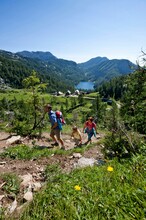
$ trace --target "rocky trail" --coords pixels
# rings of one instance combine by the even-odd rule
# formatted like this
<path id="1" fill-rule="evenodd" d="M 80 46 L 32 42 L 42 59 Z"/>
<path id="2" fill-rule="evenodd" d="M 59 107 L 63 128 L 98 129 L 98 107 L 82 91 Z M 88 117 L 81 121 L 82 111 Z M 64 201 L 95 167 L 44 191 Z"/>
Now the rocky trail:
<path id="1" fill-rule="evenodd" d="M 77 167 L 82 167 L 95 164 L 100 160 L 103 160 L 103 155 L 101 151 L 101 146 L 99 141 L 103 138 L 104 134 L 98 134 L 96 138 L 94 137 L 92 138 L 93 146 L 91 147 L 82 154 L 73 152 L 75 153 L 65 155 L 53 154 L 48 157 L 42 157 L 38 159 L 22 160 L 7 158 L 0 157 L 0 208 L 6 208 L 8 214 L 10 214 L 15 211 L 15 212 L 19 213 L 24 205 L 33 199 L 33 193 L 40 190 L 45 183 L 44 175 L 44 171 L 47 165 L 58 164 L 64 172 L 68 173 Z M 24 144 L 31 147 L 36 146 L 41 150 L 45 148 L 49 150 L 52 149 L 51 141 L 48 133 L 44 132 L 41 139 L 35 139 L 23 138 L 19 136 L 12 136 L 5 132 L 0 132 L 0 153 L 4 152 L 6 148 L 12 147 L 18 144 Z M 3 187 L 6 183 L 4 181 L 1 176 L 5 173 L 14 173 L 20 177 L 22 181 L 20 187 L 20 191 L 17 198 L 13 198 L 13 197 L 4 193 Z M 75 144 L 69 135 L 63 134 L 62 137 L 65 143 L 65 150 L 67 151 L 74 148 Z M 80 147 L 85 147 L 85 143 L 87 140 L 87 135 L 82 133 L 83 141 L 83 146 Z"/>

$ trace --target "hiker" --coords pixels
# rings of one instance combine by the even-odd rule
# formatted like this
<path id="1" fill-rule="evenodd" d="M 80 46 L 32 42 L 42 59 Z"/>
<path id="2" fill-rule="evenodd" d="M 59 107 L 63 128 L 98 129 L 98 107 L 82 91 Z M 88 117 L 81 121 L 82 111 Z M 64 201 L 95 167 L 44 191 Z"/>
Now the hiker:
<path id="1" fill-rule="evenodd" d="M 82 144 L 82 138 L 81 133 L 77 127 L 75 125 L 72 129 L 72 131 L 71 136 L 74 141 L 75 141 L 75 145 L 78 146 Z"/>
<path id="2" fill-rule="evenodd" d="M 49 104 L 47 104 L 44 109 L 46 113 L 47 112 L 48 112 L 49 120 L 50 118 L 51 128 L 50 136 L 54 141 L 55 142 L 51 145 L 55 146 L 59 146 L 59 142 L 61 145 L 61 149 L 65 149 L 63 139 L 62 141 L 61 134 L 61 130 L 59 125 L 58 127 L 56 112 L 52 111 L 52 106 Z"/>
<path id="3" fill-rule="evenodd" d="M 93 141 L 91 139 L 93 135 L 96 137 L 96 125 L 94 121 L 93 123 L 93 117 L 89 117 L 87 121 L 85 123 L 83 128 L 83 132 L 86 133 L 87 133 L 88 137 L 88 139 L 87 143 L 91 142 L 90 143 Z"/>

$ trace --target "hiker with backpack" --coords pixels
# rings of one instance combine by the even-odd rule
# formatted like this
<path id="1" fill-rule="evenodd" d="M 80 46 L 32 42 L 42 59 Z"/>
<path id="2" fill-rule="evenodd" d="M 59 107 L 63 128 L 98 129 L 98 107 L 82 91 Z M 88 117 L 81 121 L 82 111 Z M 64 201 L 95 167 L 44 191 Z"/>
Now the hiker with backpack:
<path id="1" fill-rule="evenodd" d="M 47 104 L 44 109 L 48 114 L 51 125 L 51 129 L 50 136 L 54 141 L 55 142 L 51 145 L 55 146 L 59 146 L 59 142 L 61 145 L 61 149 L 64 149 L 65 151 L 64 142 L 61 137 L 61 133 L 62 127 L 61 118 L 59 118 L 59 115 L 57 117 L 57 112 L 52 111 L 52 106 L 49 104 Z M 59 110 L 58 113 L 59 114 Z M 61 115 L 61 112 L 60 113 Z"/>
<path id="2" fill-rule="evenodd" d="M 83 133 L 87 133 L 88 137 L 88 139 L 87 143 L 91 142 L 90 143 L 93 141 L 91 139 L 93 135 L 96 137 L 96 124 L 93 120 L 93 117 L 89 117 L 87 121 L 84 123 L 83 132 Z"/>

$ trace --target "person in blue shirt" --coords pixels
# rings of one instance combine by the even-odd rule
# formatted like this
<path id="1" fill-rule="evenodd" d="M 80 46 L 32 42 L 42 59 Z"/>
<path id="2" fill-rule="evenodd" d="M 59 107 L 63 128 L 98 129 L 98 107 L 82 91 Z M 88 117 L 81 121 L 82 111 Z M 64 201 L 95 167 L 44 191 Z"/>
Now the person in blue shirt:
<path id="1" fill-rule="evenodd" d="M 61 145 L 61 149 L 65 149 L 64 144 L 64 142 L 61 137 L 61 130 L 59 125 L 58 127 L 58 124 L 56 114 L 53 110 L 52 112 L 52 106 L 49 104 L 47 104 L 44 109 L 48 114 L 51 125 L 51 129 L 50 136 L 54 141 L 54 144 L 51 145 L 58 146 L 59 146 L 59 142 Z"/>

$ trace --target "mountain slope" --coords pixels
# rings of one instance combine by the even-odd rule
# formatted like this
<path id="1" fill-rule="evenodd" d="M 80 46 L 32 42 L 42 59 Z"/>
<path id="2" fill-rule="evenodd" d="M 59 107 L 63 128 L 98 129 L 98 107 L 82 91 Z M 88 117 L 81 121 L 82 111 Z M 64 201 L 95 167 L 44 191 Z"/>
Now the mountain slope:
<path id="1" fill-rule="evenodd" d="M 57 59 L 52 53 L 48 52 L 37 51 L 35 52 L 31 51 L 33 52 L 25 51 L 21 51 L 23 52 L 17 52 L 16 55 L 28 58 L 34 59 L 38 59 L 44 61 L 49 61 Z"/>
<path id="2" fill-rule="evenodd" d="M 53 61 L 51 56 L 51 61 L 44 61 L 44 57 L 46 59 L 45 55 L 42 60 L 37 58 L 31 58 L 20 56 L 17 52 L 16 54 L 9 52 L 0 50 L 0 76 L 4 81 L 4 82 L 12 87 L 17 88 L 22 88 L 22 83 L 23 79 L 27 77 L 31 74 L 32 70 L 35 70 L 40 78 L 42 82 L 44 82 L 48 83 L 48 91 L 59 91 L 57 90 L 65 91 L 69 89 L 69 90 L 73 90 L 74 86 L 75 83 L 80 81 L 82 74 L 80 74 L 81 70 L 78 68 L 76 63 L 72 61 L 68 61 L 55 58 L 54 57 Z M 41 53 L 44 55 L 43 52 Z"/>
<path id="3" fill-rule="evenodd" d="M 97 57 L 93 58 L 88 61 L 81 63 L 78 64 L 79 67 L 85 69 L 86 70 L 87 69 L 94 68 L 92 67 L 96 66 L 105 61 L 106 61 L 110 60 L 106 57 Z"/>
<path id="4" fill-rule="evenodd" d="M 94 58 L 84 63 L 79 64 L 79 67 L 84 69 L 85 74 L 88 79 L 89 80 L 96 83 L 96 85 L 100 85 L 102 82 L 107 81 L 115 77 L 128 74 L 136 70 L 136 65 L 129 61 L 130 60 L 122 59 L 120 60 L 116 59 L 110 60 L 105 57 L 101 58 L 102 57 L 96 57 L 98 58 Z"/>
<path id="5" fill-rule="evenodd" d="M 112 79 L 113 77 L 128 74 L 132 72 L 136 69 L 136 65 L 132 63 L 128 60 L 120 60 L 116 59 L 110 60 L 105 57 L 99 57 L 93 58 L 86 62 L 78 64 L 75 62 L 62 59 L 59 59 L 50 52 L 44 52 L 40 51 L 34 52 L 24 51 L 16 53 L 12 53 L 7 51 L 0 50 L 0 77 L 8 84 L 13 87 L 18 88 L 22 88 L 22 83 L 23 79 L 27 77 L 31 74 L 32 70 L 36 71 L 42 82 L 46 82 L 48 85 L 48 91 L 54 91 L 59 90 L 64 91 L 68 90 L 73 90 L 75 85 L 76 85 L 81 81 L 90 81 L 96 83 L 96 85 L 100 85 L 105 81 Z"/>

